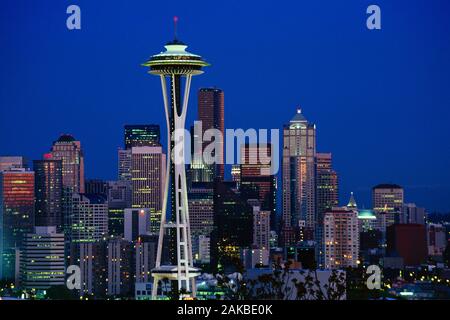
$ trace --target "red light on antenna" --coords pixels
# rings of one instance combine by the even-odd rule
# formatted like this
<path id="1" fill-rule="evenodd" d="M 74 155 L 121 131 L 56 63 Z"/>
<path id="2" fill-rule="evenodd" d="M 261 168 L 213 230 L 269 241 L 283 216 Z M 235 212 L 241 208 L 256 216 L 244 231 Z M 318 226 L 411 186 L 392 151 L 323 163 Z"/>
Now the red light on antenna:
<path id="1" fill-rule="evenodd" d="M 174 16 L 173 19 L 175 23 L 178 22 L 178 16 Z"/>

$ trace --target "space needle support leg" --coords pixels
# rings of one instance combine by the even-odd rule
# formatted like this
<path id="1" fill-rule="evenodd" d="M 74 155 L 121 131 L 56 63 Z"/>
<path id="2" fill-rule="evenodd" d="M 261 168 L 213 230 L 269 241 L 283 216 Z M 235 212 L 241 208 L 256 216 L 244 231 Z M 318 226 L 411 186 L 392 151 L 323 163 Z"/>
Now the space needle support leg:
<path id="1" fill-rule="evenodd" d="M 183 220 L 186 226 L 186 231 L 187 251 L 187 259 L 188 259 L 186 271 L 187 283 L 187 289 L 189 289 L 189 284 L 191 287 L 192 297 L 196 296 L 195 278 L 189 278 L 189 267 L 193 267 L 192 241 L 191 237 L 190 224 L 188 203 L 187 190 L 186 176 L 185 169 L 182 172 L 182 179 L 183 189 L 186 190 L 183 194 L 183 200 L 182 198 L 184 209 L 185 207 Z M 183 106 L 182 121 L 184 125 L 185 122 L 188 106 L 189 97 L 192 75 L 186 75 L 185 89 L 184 93 Z"/>
<path id="2" fill-rule="evenodd" d="M 164 104 L 166 120 L 167 130 L 167 135 L 168 147 L 167 152 L 166 171 L 164 185 L 164 189 L 162 209 L 161 215 L 160 228 L 158 242 L 156 262 L 156 268 L 159 268 L 161 264 L 161 259 L 163 243 L 164 233 L 164 226 L 166 222 L 167 209 L 168 193 L 170 174 L 171 159 L 170 144 L 171 139 L 169 113 L 169 105 L 168 101 L 166 79 L 164 75 L 160 75 Z M 154 276 L 152 291 L 152 299 L 156 299 L 157 295 L 158 283 L 159 280 L 157 276 Z"/>

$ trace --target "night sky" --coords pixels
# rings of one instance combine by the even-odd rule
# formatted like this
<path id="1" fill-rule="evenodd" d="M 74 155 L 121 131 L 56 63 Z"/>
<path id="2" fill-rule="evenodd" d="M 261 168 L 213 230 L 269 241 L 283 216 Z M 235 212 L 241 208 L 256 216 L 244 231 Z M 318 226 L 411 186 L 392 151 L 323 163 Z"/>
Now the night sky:
<path id="1" fill-rule="evenodd" d="M 151 55 L 162 51 L 164 44 L 173 38 L 172 16 L 179 16 L 179 39 L 189 44 L 188 50 L 200 54 L 213 65 L 202 75 L 193 79 L 188 126 L 196 117 L 196 91 L 201 87 L 217 86 L 225 91 L 225 128 L 280 128 L 293 116 L 299 104 L 308 120 L 317 124 L 318 152 L 333 152 L 334 166 L 340 177 L 341 201 L 345 204 L 350 191 L 354 191 L 360 206 L 370 207 L 370 188 L 378 183 L 396 183 L 405 187 L 407 200 L 430 210 L 450 211 L 450 4 L 449 0 L 391 1 L 246 1 L 154 1 L 144 0 L 122 1 L 100 0 L 1 0 L 0 8 L 0 155 L 25 155 L 31 160 L 40 158 L 61 133 L 71 133 L 83 143 L 87 178 L 116 179 L 117 148 L 123 145 L 123 124 L 158 123 L 166 132 L 159 79 L 147 74 L 141 64 Z M 382 30 L 369 31 L 366 27 L 366 7 L 371 4 L 380 5 L 382 13 Z M 81 7 L 82 30 L 69 31 L 66 27 L 66 7 L 74 3 Z"/>

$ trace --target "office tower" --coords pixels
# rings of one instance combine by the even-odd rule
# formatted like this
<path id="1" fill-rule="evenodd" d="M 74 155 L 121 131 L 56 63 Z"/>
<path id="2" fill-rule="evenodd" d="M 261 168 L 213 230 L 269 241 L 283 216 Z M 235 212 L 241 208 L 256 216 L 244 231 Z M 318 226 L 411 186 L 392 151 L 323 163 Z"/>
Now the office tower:
<path id="1" fill-rule="evenodd" d="M 211 261 L 213 269 L 226 270 L 232 270 L 239 258 L 243 249 L 247 248 L 251 248 L 253 241 L 253 207 L 234 190 L 236 184 L 228 182 L 215 181 L 214 186 L 214 228 L 211 237 Z"/>
<path id="2" fill-rule="evenodd" d="M 124 125 L 124 143 L 125 149 L 130 149 L 134 147 L 149 147 L 160 146 L 160 126 L 155 124 L 146 124 L 142 125 Z"/>
<path id="3" fill-rule="evenodd" d="M 19 270 L 16 267 L 16 249 L 21 247 L 24 235 L 33 231 L 34 223 L 34 172 L 28 171 L 24 168 L 10 168 L 9 170 L 0 172 L 0 259 L 0 280 L 11 280 L 17 278 Z"/>
<path id="4" fill-rule="evenodd" d="M 58 233 L 63 231 L 62 200 L 62 160 L 44 159 L 46 160 L 33 160 L 33 166 L 35 174 L 35 226 L 55 226 Z"/>
<path id="5" fill-rule="evenodd" d="M 215 153 L 210 154 L 218 160 L 218 163 L 212 164 L 205 164 L 205 170 L 211 170 L 212 176 L 205 182 L 212 182 L 215 178 L 224 179 L 224 143 L 223 139 L 225 131 L 224 122 L 224 94 L 223 90 L 216 88 L 201 88 L 198 92 L 198 119 L 201 123 L 202 129 L 201 134 L 203 138 L 202 150 L 202 154 L 206 147 L 212 143 L 212 141 L 205 141 L 205 131 L 213 129 L 217 130 L 221 133 L 222 140 L 214 140 Z"/>
<path id="6" fill-rule="evenodd" d="M 327 210 L 338 205 L 338 178 L 337 173 L 333 170 L 332 165 L 332 157 L 331 153 L 316 153 L 316 181 L 317 195 L 316 195 L 318 218 L 318 222 L 320 223 L 323 217 L 323 213 Z"/>
<path id="7" fill-rule="evenodd" d="M 162 206 L 165 176 L 166 156 L 162 151 L 162 147 L 133 147 L 132 152 L 132 208 L 148 208 L 156 212 L 161 212 Z"/>
<path id="8" fill-rule="evenodd" d="M 82 194 L 74 193 L 72 197 L 72 210 L 70 228 L 70 240 L 72 243 L 89 242 L 96 242 L 101 240 L 108 235 L 108 204 L 105 196 L 93 194 Z"/>
<path id="9" fill-rule="evenodd" d="M 80 292 L 80 296 L 91 295 L 98 299 L 104 298 L 106 297 L 108 277 L 107 270 L 108 265 L 107 258 L 108 258 L 107 251 L 107 241 L 102 240 L 98 242 L 82 242 L 77 244 L 72 259 L 71 264 L 79 265 L 80 269 L 80 277 L 81 287 L 79 291 Z"/>
<path id="10" fill-rule="evenodd" d="M 262 211 L 259 206 L 253 206 L 253 249 L 269 249 L 270 247 L 269 243 L 270 231 L 270 211 Z"/>
<path id="11" fill-rule="evenodd" d="M 387 251 L 386 249 L 387 256 L 394 256 L 398 255 L 403 258 L 404 266 L 417 266 L 425 262 L 428 254 L 427 245 L 426 229 L 425 225 L 417 224 L 393 224 L 387 227 Z"/>
<path id="12" fill-rule="evenodd" d="M 372 195 L 373 209 L 377 217 L 377 229 L 381 230 L 384 235 L 387 227 L 399 221 L 399 214 L 402 208 L 404 201 L 404 193 L 403 188 L 397 185 L 393 184 L 380 184 L 372 188 Z"/>
<path id="13" fill-rule="evenodd" d="M 122 295 L 123 296 L 128 296 L 131 294 L 133 287 L 133 279 L 132 275 L 134 272 L 132 268 L 133 247 L 131 242 L 119 239 L 110 239 L 107 244 L 108 279 L 107 284 L 107 295 L 112 296 Z"/>
<path id="14" fill-rule="evenodd" d="M 151 270 L 155 267 L 157 250 L 158 237 L 157 235 L 149 236 L 139 236 L 135 244 L 135 282 L 138 283 L 149 283 L 152 279 L 151 274 Z"/>
<path id="15" fill-rule="evenodd" d="M 45 156 L 46 159 L 62 160 L 62 175 L 63 187 L 68 188 L 72 192 L 84 193 L 85 184 L 84 177 L 84 157 L 80 141 L 75 140 L 73 136 L 67 134 L 63 134 L 54 142 L 50 153 Z"/>
<path id="16" fill-rule="evenodd" d="M 332 153 L 316 153 L 316 199 L 317 223 L 315 232 L 316 250 L 316 260 L 319 267 L 322 267 L 324 262 L 323 257 L 323 216 L 326 211 L 338 205 L 338 177 L 332 166 Z"/>
<path id="17" fill-rule="evenodd" d="M 157 235 L 159 232 L 160 214 L 157 215 L 148 208 L 144 209 L 140 208 L 126 208 L 124 214 L 124 229 L 123 233 L 126 240 L 131 241 L 136 241 L 139 236 L 148 235 Z"/>
<path id="18" fill-rule="evenodd" d="M 204 237 L 201 239 L 209 238 L 213 228 L 214 218 L 214 207 L 213 203 L 214 187 L 213 183 L 209 182 L 193 182 L 188 190 L 188 204 L 190 219 L 190 225 L 192 241 L 192 249 L 194 260 L 200 260 L 200 237 Z M 204 251 L 202 256 L 205 256 Z"/>
<path id="19" fill-rule="evenodd" d="M 198 238 L 198 257 L 196 257 L 196 261 L 197 260 L 201 263 L 205 263 L 209 264 L 211 259 L 211 238 L 210 236 L 200 235 Z"/>
<path id="20" fill-rule="evenodd" d="M 131 186 L 131 181 L 118 180 L 120 181 L 108 181 L 108 228 L 110 236 L 119 236 L 123 235 L 124 231 L 124 210 L 131 207 L 131 199 L 132 195 Z"/>
<path id="21" fill-rule="evenodd" d="M 193 267 L 191 235 L 190 233 L 185 166 L 185 161 L 175 158 L 173 162 L 169 155 L 167 162 L 167 171 L 165 175 L 166 179 L 159 240 L 156 266 L 153 271 L 154 281 L 151 297 L 156 298 L 159 279 L 168 278 L 172 279 L 172 290 L 177 291 L 184 290 L 194 298 L 196 294 L 195 279 L 199 271 Z M 176 39 L 165 46 L 166 51 L 152 56 L 144 65 L 150 68 L 149 73 L 160 77 L 162 89 L 168 134 L 168 149 L 167 154 L 171 155 L 175 148 L 180 150 L 182 158 L 184 154 L 184 134 L 186 114 L 190 87 L 192 76 L 203 73 L 202 68 L 208 65 L 199 55 L 195 55 L 186 51 L 187 46 Z M 171 219 L 175 228 L 171 233 L 171 266 L 161 266 L 161 260 L 163 244 L 163 237 L 167 226 L 166 217 L 167 203 L 169 190 L 171 195 Z M 185 83 L 184 95 L 181 94 L 183 78 Z M 170 95 L 168 90 L 166 78 L 170 79 Z M 181 135 L 176 139 L 175 134 Z"/>
<path id="22" fill-rule="evenodd" d="M 408 204 L 403 204 L 401 210 L 399 214 L 399 223 L 406 224 L 425 224 L 426 214 L 425 208 L 418 207 L 413 203 L 406 203 Z"/>
<path id="23" fill-rule="evenodd" d="M 326 211 L 324 215 L 324 265 L 326 269 L 339 269 L 349 267 L 357 267 L 358 256 L 359 252 L 359 237 L 357 211 L 349 210 L 345 207 L 334 207 L 331 209 Z"/>
<path id="24" fill-rule="evenodd" d="M 108 190 L 109 186 L 107 181 L 102 180 L 98 179 L 90 179 L 85 181 L 85 193 L 90 194 L 98 194 L 102 195 L 106 197 L 108 194 Z"/>
<path id="25" fill-rule="evenodd" d="M 270 211 L 270 226 L 271 230 L 276 230 L 276 176 L 271 172 L 272 156 L 271 143 L 261 144 L 248 144 L 242 145 L 240 154 L 241 160 L 241 180 L 240 189 L 243 196 L 248 199 L 255 199 L 259 200 L 260 206 L 262 211 Z"/>
<path id="26" fill-rule="evenodd" d="M 118 149 L 118 180 L 131 181 L 132 176 L 131 172 L 132 154 L 132 150 L 130 149 Z"/>
<path id="27" fill-rule="evenodd" d="M 239 164 L 234 164 L 236 165 L 232 165 L 231 169 L 231 173 L 232 181 L 237 182 L 235 183 L 240 184 L 241 180 L 241 168 Z"/>
<path id="28" fill-rule="evenodd" d="M 283 129 L 283 139 L 282 186 L 283 190 L 282 195 L 282 227 L 281 236 L 283 245 L 289 245 L 296 242 L 295 235 L 295 231 L 300 220 L 305 221 L 305 240 L 313 240 L 317 223 L 316 210 L 315 206 L 316 202 L 315 197 L 315 168 L 316 146 L 316 128 L 314 124 L 308 122 L 299 108 L 295 115 Z"/>
<path id="29" fill-rule="evenodd" d="M 27 168 L 27 160 L 22 156 L 0 156 L 0 172 L 2 171 L 6 171 L 15 168 Z"/>
<path id="30" fill-rule="evenodd" d="M 47 289 L 53 286 L 65 286 L 65 268 L 64 245 L 64 234 L 58 233 L 55 226 L 38 226 L 33 233 L 29 233 L 25 235 L 21 252 L 21 287 L 28 289 L 42 290 Z"/>
<path id="31" fill-rule="evenodd" d="M 445 250 L 447 245 L 446 232 L 444 226 L 441 224 L 430 223 L 426 224 L 427 232 L 428 255 L 433 256 L 442 256 Z"/>

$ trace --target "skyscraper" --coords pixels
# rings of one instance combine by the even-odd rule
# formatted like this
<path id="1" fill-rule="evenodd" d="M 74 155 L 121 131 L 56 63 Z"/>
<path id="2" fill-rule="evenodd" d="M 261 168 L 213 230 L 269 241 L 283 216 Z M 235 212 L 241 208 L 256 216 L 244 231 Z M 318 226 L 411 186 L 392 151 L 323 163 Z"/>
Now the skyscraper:
<path id="1" fill-rule="evenodd" d="M 418 266 L 425 262 L 428 254 L 427 245 L 426 226 L 421 224 L 393 224 L 386 227 L 386 233 L 387 245 L 386 252 L 388 256 L 395 256 L 399 255 L 403 260 L 405 266 Z"/>
<path id="2" fill-rule="evenodd" d="M 305 225 L 305 240 L 313 240 L 317 223 L 316 210 L 315 187 L 315 168 L 316 146 L 316 128 L 314 124 L 308 122 L 299 108 L 294 117 L 283 127 L 283 133 L 282 188 L 282 213 L 281 240 L 283 245 L 289 245 L 295 243 L 296 239 L 296 230 L 299 226 L 299 222 L 303 221 Z"/>
<path id="3" fill-rule="evenodd" d="M 0 172 L 0 254 L 1 261 L 0 266 L 0 279 L 4 279 L 11 280 L 16 278 L 19 270 L 16 270 L 16 251 L 22 246 L 22 242 L 24 235 L 33 231 L 34 223 L 34 172 L 28 170 L 24 168 L 10 168 L 12 169 Z"/>
<path id="4" fill-rule="evenodd" d="M 403 204 L 400 214 L 399 223 L 406 224 L 410 223 L 415 224 L 425 224 L 426 214 L 425 208 L 419 207 L 418 207 L 413 203 L 405 203 L 407 204 Z"/>
<path id="5" fill-rule="evenodd" d="M 162 209 L 163 195 L 165 178 L 166 156 L 162 151 L 162 147 L 158 146 L 159 147 L 132 147 L 132 208 L 147 208 L 154 212 L 160 213 Z"/>
<path id="6" fill-rule="evenodd" d="M 133 272 L 132 267 L 132 259 L 134 247 L 131 242 L 124 240 L 111 238 L 107 243 L 107 259 L 108 267 L 107 295 L 121 295 L 128 296 L 132 291 L 133 278 L 132 276 Z"/>
<path id="7" fill-rule="evenodd" d="M 240 189 L 245 199 L 255 199 L 259 200 L 261 211 L 270 211 L 270 226 L 271 230 L 275 230 L 276 226 L 276 176 L 271 172 L 272 156 L 272 149 L 270 143 L 262 143 L 258 144 L 245 144 L 241 146 L 241 178 Z"/>
<path id="8" fill-rule="evenodd" d="M 317 220 L 317 224 L 315 232 L 316 252 L 316 261 L 319 266 L 323 266 L 323 250 L 322 246 L 323 242 L 323 223 L 324 213 L 328 210 L 338 205 L 338 177 L 332 166 L 332 157 L 331 153 L 316 153 L 316 200 Z"/>
<path id="9" fill-rule="evenodd" d="M 202 130 L 201 134 L 203 139 L 206 131 L 214 128 L 220 132 L 222 137 L 224 137 L 225 130 L 224 123 L 224 94 L 223 90 L 216 88 L 201 88 L 198 92 L 198 120 L 201 122 Z M 215 147 L 215 153 L 211 155 L 217 158 L 219 163 L 209 164 L 202 163 L 203 165 L 197 168 L 195 166 L 191 166 L 191 170 L 206 170 L 207 172 L 211 172 L 211 175 L 207 175 L 207 180 L 194 180 L 192 181 L 207 182 L 211 182 L 216 178 L 223 179 L 224 175 L 224 141 L 221 139 L 213 142 Z M 202 154 L 208 144 L 211 144 L 211 141 L 203 141 L 202 148 Z M 206 176 L 203 174 L 198 174 L 198 176 Z"/>
<path id="10" fill-rule="evenodd" d="M 357 267 L 357 264 L 359 252 L 359 236 L 357 211 L 349 210 L 345 207 L 335 207 L 326 211 L 324 215 L 324 267 L 327 269 L 339 269 L 349 267 Z"/>
<path id="11" fill-rule="evenodd" d="M 108 212 L 109 210 L 108 225 L 109 235 L 114 236 L 118 236 L 123 235 L 124 231 L 124 213 L 125 209 L 131 207 L 131 200 L 132 196 L 131 187 L 131 181 L 121 180 L 117 181 L 108 181 Z"/>
<path id="12" fill-rule="evenodd" d="M 70 228 L 71 226 L 70 239 L 69 239 L 72 243 L 97 242 L 108 235 L 108 204 L 105 196 L 93 194 L 82 194 L 74 193 L 72 197 L 72 210 Z"/>
<path id="13" fill-rule="evenodd" d="M 149 73 L 160 77 L 162 89 L 168 134 L 168 155 L 171 155 L 175 148 L 179 149 L 174 160 L 169 156 L 167 162 L 166 180 L 163 201 L 161 224 L 156 265 L 152 273 L 154 280 L 152 291 L 152 297 L 156 299 L 159 279 L 168 278 L 172 280 L 172 290 L 177 291 L 184 289 L 189 295 L 196 297 L 195 277 L 199 271 L 193 267 L 192 246 L 189 222 L 189 216 L 187 198 L 187 188 L 184 155 L 184 143 L 185 139 L 184 132 L 189 93 L 192 76 L 203 73 L 202 68 L 209 65 L 199 56 L 186 51 L 187 46 L 176 39 L 165 46 L 166 51 L 152 56 L 144 65 L 150 68 Z M 161 259 L 165 229 L 170 227 L 172 233 L 171 250 L 172 254 L 171 265 L 161 266 Z M 167 201 L 170 189 L 171 196 L 171 217 L 172 223 L 169 227 L 166 220 Z M 183 77 L 185 84 L 184 96 L 181 95 L 182 79 Z M 168 92 L 166 78 L 170 78 L 170 96 Z M 176 157 L 181 154 L 181 160 Z"/>
<path id="14" fill-rule="evenodd" d="M 199 260 L 200 256 L 200 238 L 206 241 L 205 238 L 211 239 L 210 238 L 214 222 L 214 208 L 213 204 L 214 186 L 212 182 L 193 182 L 188 190 L 188 203 L 190 218 L 190 226 L 191 230 L 193 254 L 194 260 Z"/>
<path id="15" fill-rule="evenodd" d="M 62 160 L 62 179 L 63 187 L 67 188 L 71 192 L 75 192 L 84 193 L 85 184 L 84 177 L 84 157 L 80 141 L 75 140 L 73 136 L 67 134 L 63 134 L 53 144 L 50 154 L 46 155 L 46 159 Z"/>
<path id="16" fill-rule="evenodd" d="M 216 181 L 214 184 L 214 227 L 211 240 L 211 262 L 214 269 L 235 271 L 236 264 L 241 255 L 243 249 L 252 247 L 253 241 L 253 225 L 254 219 L 253 212 L 253 208 L 235 189 L 235 183 Z"/>
<path id="17" fill-rule="evenodd" d="M 125 149 L 130 149 L 134 147 L 139 147 L 150 146 L 148 147 L 156 146 L 160 146 L 160 126 L 155 124 L 146 124 L 142 125 L 125 125 L 124 130 L 124 143 Z"/>
<path id="18" fill-rule="evenodd" d="M 52 226 L 56 227 L 56 232 L 62 232 L 63 228 L 62 203 L 62 160 L 45 159 L 43 160 L 33 160 L 33 166 L 35 174 L 35 222 L 36 226 Z"/>
<path id="19" fill-rule="evenodd" d="M 120 149 L 119 147 L 118 152 L 118 180 L 132 181 L 131 180 L 131 161 L 132 163 L 131 149 Z"/>
<path id="20" fill-rule="evenodd" d="M 395 223 L 399 223 L 399 217 L 403 206 L 404 200 L 404 192 L 402 187 L 398 185 L 394 184 L 380 184 L 372 188 L 372 195 L 373 209 L 377 217 L 377 224 L 376 228 L 381 231 L 385 235 L 386 228 Z"/>

